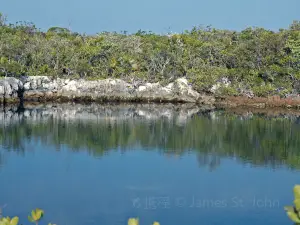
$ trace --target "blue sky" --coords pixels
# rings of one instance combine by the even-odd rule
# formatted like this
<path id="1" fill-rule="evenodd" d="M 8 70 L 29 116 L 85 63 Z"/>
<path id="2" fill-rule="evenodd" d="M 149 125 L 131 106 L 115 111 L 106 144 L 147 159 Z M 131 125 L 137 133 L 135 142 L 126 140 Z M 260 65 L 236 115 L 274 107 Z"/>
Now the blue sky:
<path id="1" fill-rule="evenodd" d="M 46 30 L 50 27 L 54 26 L 69 27 L 74 31 L 90 34 L 94 34 L 103 31 L 122 31 L 135 32 L 140 29 L 159 33 L 178 32 L 200 25 L 211 25 L 216 28 L 240 30 L 250 26 L 256 26 L 274 30 L 281 28 L 287 28 L 293 20 L 300 20 L 300 0 L 195 0 L 121 0 L 50 0 L 0 0 L 0 11 L 7 16 L 9 22 L 23 21 L 34 22 L 41 30 Z"/>

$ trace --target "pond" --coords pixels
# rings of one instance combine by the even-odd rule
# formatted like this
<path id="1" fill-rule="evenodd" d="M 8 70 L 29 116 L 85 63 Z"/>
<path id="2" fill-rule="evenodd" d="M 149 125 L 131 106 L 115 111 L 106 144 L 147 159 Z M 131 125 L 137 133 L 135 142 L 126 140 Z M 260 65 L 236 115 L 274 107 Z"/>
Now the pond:
<path id="1" fill-rule="evenodd" d="M 300 181 L 300 119 L 296 116 L 269 116 L 247 112 L 242 115 L 220 111 L 209 111 L 195 106 L 163 104 L 83 105 L 62 104 L 60 105 L 29 105 L 24 108 L 6 108 L 0 111 L 0 206 L 6 205 L 2 212 L 8 216 L 18 215 L 23 222 L 31 210 L 37 207 L 45 210 L 44 225 L 49 223 L 78 225 L 87 224 L 125 224 L 129 217 L 139 217 L 141 224 L 150 224 L 154 221 L 158 221 L 163 225 L 203 224 L 212 225 L 226 224 L 235 225 L 244 225 L 291 224 L 282 207 L 292 204 L 293 198 L 292 187 Z"/>

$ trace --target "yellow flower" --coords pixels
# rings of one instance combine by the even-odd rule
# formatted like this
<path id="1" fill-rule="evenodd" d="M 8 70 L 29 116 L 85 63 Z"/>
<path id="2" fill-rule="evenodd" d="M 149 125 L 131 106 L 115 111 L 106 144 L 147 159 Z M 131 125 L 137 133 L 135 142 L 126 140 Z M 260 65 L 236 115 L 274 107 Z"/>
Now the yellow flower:
<path id="1" fill-rule="evenodd" d="M 130 218 L 128 221 L 128 225 L 139 225 L 139 219 L 137 218 Z"/>
<path id="2" fill-rule="evenodd" d="M 160 223 L 155 221 L 153 224 L 154 225 L 160 225 Z"/>

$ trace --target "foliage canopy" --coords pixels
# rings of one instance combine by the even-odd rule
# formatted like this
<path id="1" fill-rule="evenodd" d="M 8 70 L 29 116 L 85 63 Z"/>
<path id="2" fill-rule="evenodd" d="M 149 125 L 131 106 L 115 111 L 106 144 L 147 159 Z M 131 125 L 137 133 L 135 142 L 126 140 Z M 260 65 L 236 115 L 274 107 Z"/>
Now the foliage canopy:
<path id="1" fill-rule="evenodd" d="M 197 91 L 207 91 L 218 80 L 223 77 L 227 77 L 231 82 L 233 88 L 237 89 L 241 88 L 253 90 L 259 96 L 273 94 L 280 89 L 289 92 L 297 86 L 300 75 L 300 21 L 294 21 L 288 29 L 281 29 L 277 32 L 272 31 L 261 28 L 254 28 L 250 27 L 242 31 L 219 30 L 209 27 L 195 27 L 190 31 L 185 31 L 179 34 L 159 35 L 151 32 L 139 31 L 133 34 L 111 32 L 102 32 L 96 35 L 89 36 L 82 34 L 75 33 L 66 28 L 52 27 L 46 32 L 42 32 L 30 23 L 7 24 L 5 17 L 0 14 L 0 75 L 5 76 L 35 75 L 66 76 L 72 78 L 101 79 L 110 77 L 128 80 L 169 81 L 180 76 L 186 76 Z M 228 93 L 237 93 L 232 90 L 224 90 Z"/>

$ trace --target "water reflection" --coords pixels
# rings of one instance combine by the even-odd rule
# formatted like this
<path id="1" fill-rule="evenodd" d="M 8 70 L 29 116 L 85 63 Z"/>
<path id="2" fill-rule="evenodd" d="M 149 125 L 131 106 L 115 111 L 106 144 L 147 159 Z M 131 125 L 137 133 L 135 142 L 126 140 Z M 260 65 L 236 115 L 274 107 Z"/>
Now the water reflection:
<path id="1" fill-rule="evenodd" d="M 63 104 L 61 105 L 31 106 L 22 111 L 15 108 L 4 109 L 0 113 L 0 142 L 3 147 L 0 151 L 0 165 L 6 152 L 14 151 L 20 154 L 26 154 L 26 144 L 40 142 L 44 145 L 56 146 L 57 151 L 63 146 L 75 152 L 84 151 L 96 157 L 100 157 L 114 150 L 125 152 L 138 147 L 148 151 L 157 151 L 168 156 L 179 156 L 192 152 L 197 153 L 197 159 L 200 166 L 208 167 L 213 170 L 219 167 L 223 158 L 233 158 L 243 163 L 250 163 L 257 166 L 268 166 L 274 168 L 281 166 L 286 166 L 290 168 L 300 168 L 300 129 L 298 117 L 267 117 L 257 114 L 247 114 L 240 116 L 219 111 L 205 111 L 201 108 L 191 105 L 156 105 L 152 104 L 134 105 L 77 105 Z"/>

